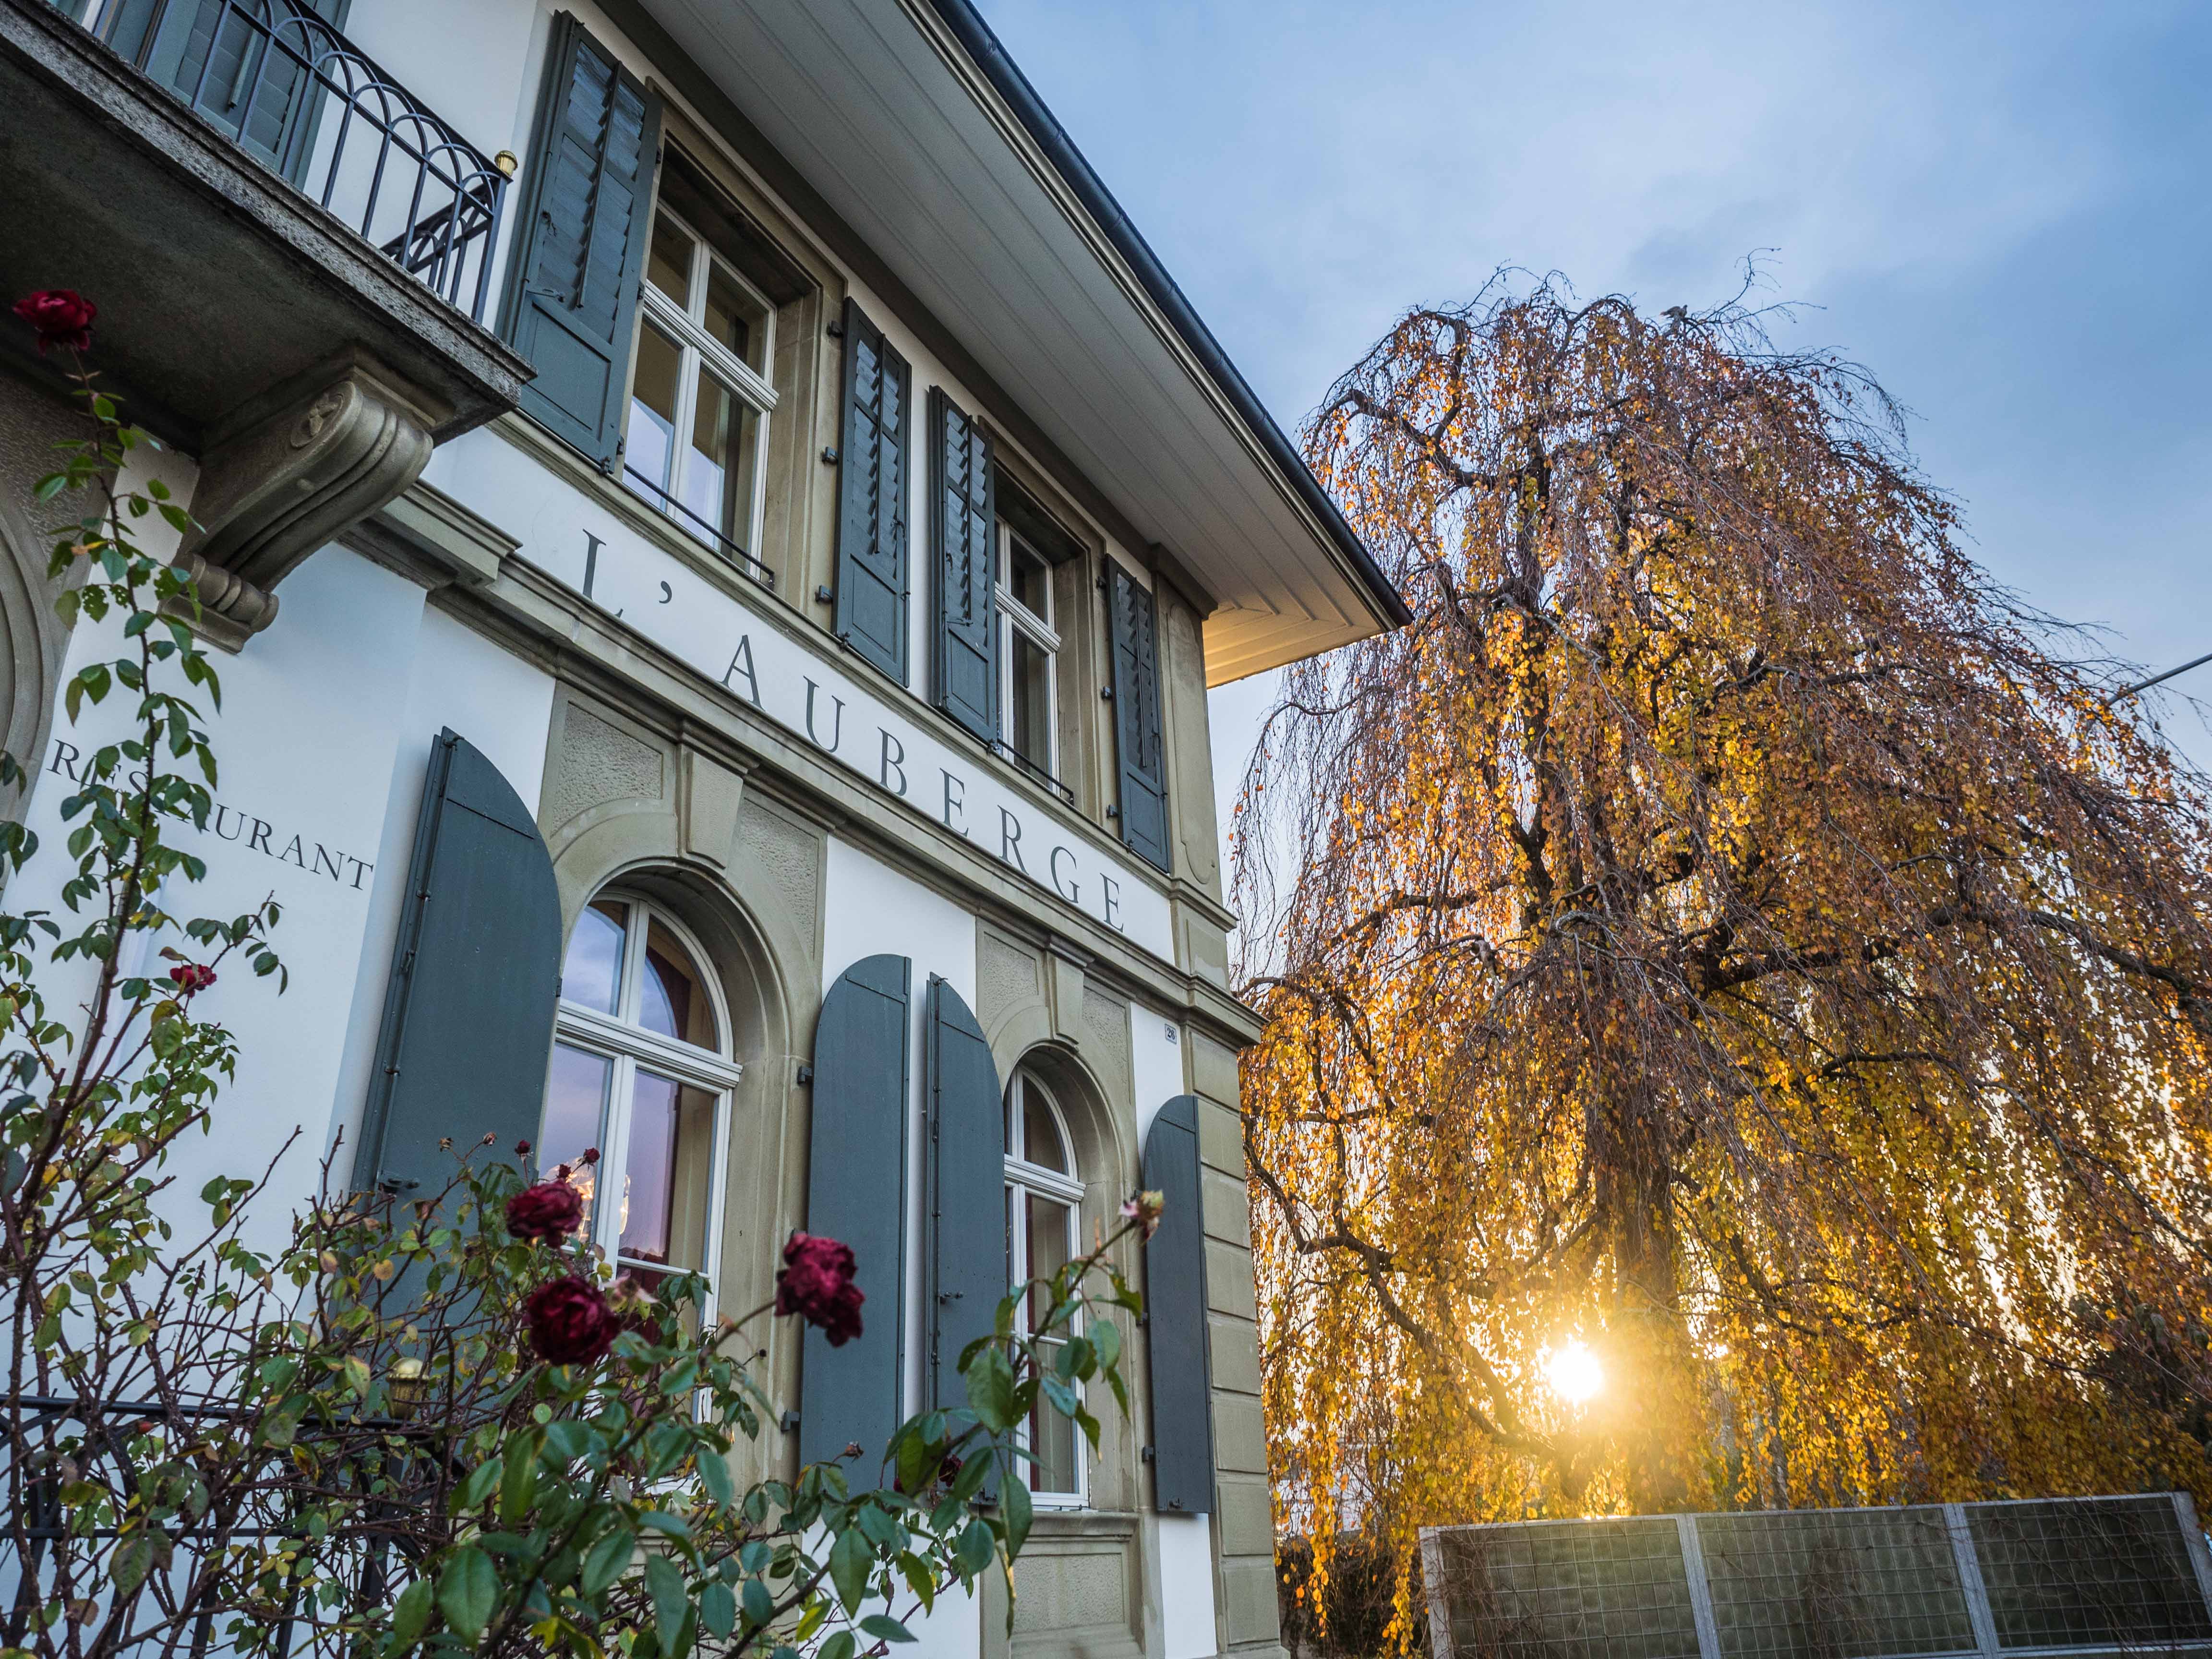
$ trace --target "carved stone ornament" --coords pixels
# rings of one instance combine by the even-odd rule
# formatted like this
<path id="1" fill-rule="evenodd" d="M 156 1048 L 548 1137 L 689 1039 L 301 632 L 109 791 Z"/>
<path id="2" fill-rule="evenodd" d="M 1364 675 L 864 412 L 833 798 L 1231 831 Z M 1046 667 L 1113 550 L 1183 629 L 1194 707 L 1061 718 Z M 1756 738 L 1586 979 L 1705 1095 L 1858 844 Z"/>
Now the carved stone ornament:
<path id="1" fill-rule="evenodd" d="M 278 396 L 272 410 L 255 413 L 211 444 L 204 455 L 191 509 L 198 527 L 187 535 L 174 562 L 194 579 L 203 607 L 199 629 L 212 642 L 234 651 L 276 617 L 277 585 L 307 556 L 387 504 L 413 483 L 432 455 L 432 434 L 450 412 L 375 362 L 357 354 L 318 374 L 311 389 Z"/>

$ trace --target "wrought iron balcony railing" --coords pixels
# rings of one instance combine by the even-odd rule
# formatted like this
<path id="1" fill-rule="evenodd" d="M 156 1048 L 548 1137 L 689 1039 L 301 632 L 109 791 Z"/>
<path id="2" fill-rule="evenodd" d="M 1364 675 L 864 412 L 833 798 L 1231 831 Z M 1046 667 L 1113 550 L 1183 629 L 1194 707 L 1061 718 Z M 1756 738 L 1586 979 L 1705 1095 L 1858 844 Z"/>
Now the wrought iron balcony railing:
<path id="1" fill-rule="evenodd" d="M 514 157 L 489 158 L 358 49 L 317 8 L 334 9 L 337 0 L 55 0 L 55 3 L 152 80 L 447 301 L 482 323 L 489 293 L 490 265 Z"/>

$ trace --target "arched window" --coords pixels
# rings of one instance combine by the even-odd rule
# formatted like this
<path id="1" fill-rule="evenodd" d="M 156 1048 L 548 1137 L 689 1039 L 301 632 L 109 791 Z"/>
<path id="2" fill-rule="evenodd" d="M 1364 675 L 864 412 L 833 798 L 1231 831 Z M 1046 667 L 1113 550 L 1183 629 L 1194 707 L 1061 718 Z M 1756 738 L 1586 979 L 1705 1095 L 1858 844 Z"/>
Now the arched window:
<path id="1" fill-rule="evenodd" d="M 1046 1087 L 1029 1069 L 1018 1069 L 1006 1091 L 1006 1227 L 1009 1282 L 1015 1285 L 1056 1272 L 1080 1249 L 1080 1204 L 1085 1192 L 1064 1116 Z M 1036 1461 L 1024 1465 L 1029 1486 L 1041 1502 L 1070 1507 L 1081 1505 L 1085 1497 L 1085 1473 L 1078 1431 L 1073 1422 L 1041 1402 L 1024 1432 L 1024 1443 Z M 1042 1304 L 1027 1313 L 1042 1314 Z"/>
<path id="2" fill-rule="evenodd" d="M 641 897 L 603 893 L 580 916 L 565 957 L 538 1164 L 544 1170 L 566 1162 L 586 1200 L 589 1233 L 623 1267 L 649 1285 L 672 1270 L 714 1273 L 729 1131 L 729 1102 L 741 1070 L 730 1056 L 730 1031 L 719 990 L 697 946 L 672 915 Z M 594 1146 L 602 1154 L 597 1168 L 585 1169 L 576 1160 Z"/>

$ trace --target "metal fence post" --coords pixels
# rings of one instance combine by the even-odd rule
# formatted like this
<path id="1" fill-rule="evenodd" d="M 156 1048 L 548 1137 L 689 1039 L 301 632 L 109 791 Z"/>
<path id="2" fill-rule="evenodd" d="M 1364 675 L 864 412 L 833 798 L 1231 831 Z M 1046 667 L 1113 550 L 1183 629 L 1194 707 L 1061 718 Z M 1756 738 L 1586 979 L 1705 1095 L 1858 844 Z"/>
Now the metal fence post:
<path id="1" fill-rule="evenodd" d="M 1695 1516 L 1682 1515 L 1675 1517 L 1701 1659 L 1722 1659 L 1717 1622 Z"/>
<path id="2" fill-rule="evenodd" d="M 1943 1512 L 1977 1647 L 1984 1659 L 1998 1659 L 1999 1646 L 1990 1602 L 1962 1503 L 1944 1504 Z"/>

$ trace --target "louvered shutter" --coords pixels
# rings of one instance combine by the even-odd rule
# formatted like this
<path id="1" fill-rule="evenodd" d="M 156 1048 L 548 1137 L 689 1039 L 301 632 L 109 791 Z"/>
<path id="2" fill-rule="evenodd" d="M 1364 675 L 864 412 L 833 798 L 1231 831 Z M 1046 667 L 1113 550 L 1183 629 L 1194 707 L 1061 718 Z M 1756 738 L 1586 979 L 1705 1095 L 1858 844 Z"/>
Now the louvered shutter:
<path id="1" fill-rule="evenodd" d="M 863 1447 L 855 1484 L 870 1486 L 901 1416 L 900 1365 L 903 1306 L 910 963 L 904 957 L 878 955 L 857 962 L 840 976 L 826 996 L 816 1033 L 805 1231 L 847 1243 L 857 1259 L 857 1284 L 865 1295 L 862 1335 L 836 1348 L 809 1326 L 803 1346 L 799 1437 L 802 1463 L 836 1459 L 850 1442 Z"/>
<path id="2" fill-rule="evenodd" d="M 908 681 L 908 558 L 907 497 L 909 366 L 849 298 L 843 309 L 844 371 L 837 544 L 836 632 L 862 657 L 903 684 Z"/>
<path id="3" fill-rule="evenodd" d="M 207 0 L 161 6 L 153 0 L 123 0 L 102 9 L 95 27 L 118 54 L 143 64 L 148 76 L 173 90 L 206 119 L 230 135 L 244 149 L 297 185 L 304 175 L 324 95 L 294 53 L 321 61 L 332 41 L 315 26 L 318 21 L 343 27 L 346 0 L 274 0 L 274 9 Z M 272 49 L 269 30 L 247 21 L 248 12 L 258 23 L 274 22 L 282 45 Z"/>
<path id="4" fill-rule="evenodd" d="M 933 975 L 927 1002 L 929 1211 L 930 1400 L 941 1408 L 965 1407 L 966 1383 L 957 1367 L 967 1344 L 994 1331 L 996 1305 L 1007 1291 L 1005 1112 L 1000 1080 L 988 1042 L 971 1010 L 950 983 Z"/>
<path id="5" fill-rule="evenodd" d="M 932 509 L 930 527 L 936 615 L 933 639 L 933 679 L 937 706 L 978 738 L 991 743 L 999 736 L 992 447 L 988 437 L 941 389 L 933 389 L 931 395 Z"/>
<path id="6" fill-rule="evenodd" d="M 1210 1403 L 1206 1260 L 1196 1097 L 1184 1094 L 1163 1105 L 1147 1131 L 1143 1156 L 1143 1187 L 1164 1194 L 1165 1212 L 1145 1250 L 1145 1288 L 1156 1510 L 1164 1513 L 1210 1513 L 1213 1506 L 1213 1446 Z"/>
<path id="7" fill-rule="evenodd" d="M 1119 821 L 1123 844 L 1164 871 L 1170 868 L 1156 614 L 1153 595 L 1109 559 L 1108 562 L 1113 690 L 1120 781 Z"/>
<path id="8" fill-rule="evenodd" d="M 535 154 L 526 179 L 504 331 L 537 372 L 521 393 L 521 409 L 607 470 L 614 471 L 619 452 L 635 315 L 649 228 L 660 102 L 572 16 L 563 13 L 556 21 Z"/>
<path id="9" fill-rule="evenodd" d="M 454 1173 L 453 1156 L 492 1133 L 495 1146 L 477 1160 L 512 1159 L 514 1142 L 538 1133 L 562 961 L 562 915 L 551 861 L 531 813 L 493 763 L 449 728 L 433 744 L 356 1171 L 357 1185 L 426 1196 L 441 1189 Z"/>

